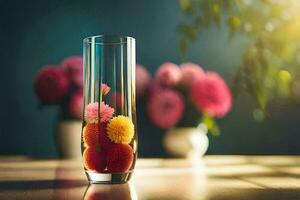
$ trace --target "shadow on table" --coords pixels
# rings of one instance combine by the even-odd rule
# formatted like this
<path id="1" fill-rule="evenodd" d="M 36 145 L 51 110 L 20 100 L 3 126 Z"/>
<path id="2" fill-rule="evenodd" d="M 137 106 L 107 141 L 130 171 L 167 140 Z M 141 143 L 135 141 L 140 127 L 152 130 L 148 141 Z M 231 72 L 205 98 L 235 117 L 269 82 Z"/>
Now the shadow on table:
<path id="1" fill-rule="evenodd" d="M 57 189 L 61 188 L 63 189 L 79 187 L 84 186 L 88 183 L 87 182 L 83 180 L 73 180 L 68 179 L 64 180 L 31 180 L 11 181 L 0 181 L 0 190 L 12 190 L 31 189 Z"/>

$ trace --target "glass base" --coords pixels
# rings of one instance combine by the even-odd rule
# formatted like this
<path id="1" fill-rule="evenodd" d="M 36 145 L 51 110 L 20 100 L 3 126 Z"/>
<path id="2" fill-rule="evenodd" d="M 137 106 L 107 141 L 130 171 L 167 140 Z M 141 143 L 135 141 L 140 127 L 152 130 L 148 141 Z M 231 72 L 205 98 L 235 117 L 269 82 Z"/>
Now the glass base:
<path id="1" fill-rule="evenodd" d="M 86 171 L 86 174 L 90 183 L 93 184 L 119 184 L 128 182 L 131 178 L 132 174 L 132 171 L 127 172 L 123 173 L 99 173 L 90 171 Z"/>

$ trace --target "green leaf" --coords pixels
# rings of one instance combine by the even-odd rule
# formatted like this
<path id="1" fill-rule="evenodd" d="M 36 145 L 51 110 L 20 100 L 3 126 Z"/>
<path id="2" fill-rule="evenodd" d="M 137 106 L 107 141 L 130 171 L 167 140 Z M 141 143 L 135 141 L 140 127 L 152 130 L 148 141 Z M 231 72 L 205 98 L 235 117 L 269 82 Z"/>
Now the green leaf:
<path id="1" fill-rule="evenodd" d="M 220 16 L 221 18 L 220 14 L 221 15 L 220 9 L 221 11 L 220 6 L 218 3 L 213 3 L 211 7 L 211 11 L 212 13 L 213 19 L 218 28 L 220 28 Z"/>
<path id="2" fill-rule="evenodd" d="M 292 77 L 290 73 L 286 70 L 280 70 L 278 74 L 278 95 L 283 98 L 287 98 L 291 96 L 291 89 Z"/>
<path id="3" fill-rule="evenodd" d="M 202 124 L 203 122 L 207 127 L 208 131 L 214 136 L 219 136 L 220 134 L 220 129 L 216 123 L 214 118 L 207 114 L 203 114 L 202 120 Z"/>
<path id="4" fill-rule="evenodd" d="M 179 0 L 180 7 L 182 10 L 182 11 L 186 13 L 191 12 L 192 8 L 192 5 L 190 0 Z"/>
<path id="5" fill-rule="evenodd" d="M 233 30 L 237 30 L 241 25 L 241 20 L 239 16 L 230 16 L 227 21 L 229 27 Z"/>
<path id="6" fill-rule="evenodd" d="M 214 15 L 219 15 L 220 13 L 220 9 L 221 11 L 220 6 L 218 3 L 213 3 L 212 7 L 212 11 Z"/>

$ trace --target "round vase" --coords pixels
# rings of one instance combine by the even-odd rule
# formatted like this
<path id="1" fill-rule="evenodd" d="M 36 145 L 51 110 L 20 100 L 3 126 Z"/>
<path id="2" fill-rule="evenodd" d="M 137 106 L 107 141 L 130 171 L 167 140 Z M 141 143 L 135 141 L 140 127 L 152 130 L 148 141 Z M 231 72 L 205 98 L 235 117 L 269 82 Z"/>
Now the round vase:
<path id="1" fill-rule="evenodd" d="M 80 152 L 81 146 L 81 136 L 82 122 L 78 120 L 68 120 L 64 121 L 58 122 L 56 134 L 56 138 L 59 154 L 61 158 L 72 159 L 80 159 L 81 157 L 81 150 Z"/>
<path id="2" fill-rule="evenodd" d="M 163 144 L 168 153 L 169 153 L 174 156 L 178 157 L 191 158 L 201 158 L 207 151 L 209 145 L 209 141 L 207 135 L 207 131 L 206 127 L 182 127 L 184 128 L 178 127 L 180 128 L 174 128 L 167 131 L 165 135 L 163 140 Z"/>

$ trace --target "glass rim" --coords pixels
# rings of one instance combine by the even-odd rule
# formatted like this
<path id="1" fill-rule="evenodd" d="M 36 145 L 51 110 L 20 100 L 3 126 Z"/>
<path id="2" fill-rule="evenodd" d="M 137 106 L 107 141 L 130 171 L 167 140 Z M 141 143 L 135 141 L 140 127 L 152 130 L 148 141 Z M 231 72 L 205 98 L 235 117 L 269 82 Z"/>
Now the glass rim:
<path id="1" fill-rule="evenodd" d="M 122 42 L 94 42 L 94 44 L 105 45 L 113 45 L 126 44 L 131 41 L 135 41 L 135 38 L 134 38 L 130 36 L 125 35 L 111 34 L 106 34 L 108 35 L 103 34 L 101 35 L 89 36 L 83 39 L 83 42 L 86 43 L 92 43 L 93 38 L 95 40 L 101 38 L 99 39 L 104 38 L 113 38 L 122 39 L 126 39 L 126 41 Z"/>

